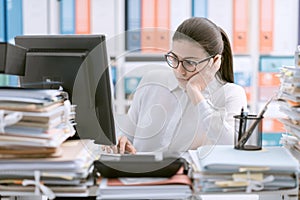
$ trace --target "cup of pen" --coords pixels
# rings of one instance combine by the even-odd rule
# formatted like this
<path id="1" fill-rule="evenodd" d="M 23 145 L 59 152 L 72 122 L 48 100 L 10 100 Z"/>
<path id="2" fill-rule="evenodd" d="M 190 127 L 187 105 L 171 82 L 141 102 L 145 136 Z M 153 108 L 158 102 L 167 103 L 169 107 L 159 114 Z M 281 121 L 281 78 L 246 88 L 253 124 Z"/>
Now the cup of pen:
<path id="1" fill-rule="evenodd" d="M 235 121 L 234 146 L 235 149 L 244 150 L 261 150 L 262 148 L 262 132 L 263 116 L 251 115 L 237 115 L 235 116 L 234 117 Z"/>

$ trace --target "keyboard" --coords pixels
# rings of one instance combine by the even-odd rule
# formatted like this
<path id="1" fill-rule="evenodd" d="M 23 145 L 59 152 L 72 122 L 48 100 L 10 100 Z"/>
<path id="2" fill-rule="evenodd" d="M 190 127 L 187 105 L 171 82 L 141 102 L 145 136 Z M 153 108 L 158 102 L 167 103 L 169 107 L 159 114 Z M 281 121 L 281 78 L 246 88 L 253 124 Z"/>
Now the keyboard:
<path id="1" fill-rule="evenodd" d="M 99 172 L 102 177 L 110 178 L 125 177 L 170 177 L 174 175 L 178 172 L 181 167 L 187 168 L 187 163 L 184 158 L 172 157 L 173 156 L 164 157 L 161 152 L 156 153 L 156 152 L 152 153 L 122 154 L 112 154 L 102 153 L 98 160 L 94 161 L 94 165 L 95 169 Z"/>
<path id="2" fill-rule="evenodd" d="M 163 159 L 163 155 L 162 152 L 139 152 L 135 154 L 117 154 L 102 152 L 99 159 L 101 161 L 133 161 L 150 162 L 159 161 Z"/>

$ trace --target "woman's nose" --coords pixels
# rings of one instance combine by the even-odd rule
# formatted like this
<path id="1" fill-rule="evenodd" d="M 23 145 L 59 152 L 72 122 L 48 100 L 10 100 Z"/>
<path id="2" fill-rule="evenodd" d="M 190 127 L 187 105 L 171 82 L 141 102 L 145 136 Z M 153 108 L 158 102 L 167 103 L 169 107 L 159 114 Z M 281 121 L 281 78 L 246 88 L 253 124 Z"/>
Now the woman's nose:
<path id="1" fill-rule="evenodd" d="M 175 70 L 179 71 L 177 72 L 183 75 L 187 74 L 186 73 L 186 71 L 184 67 L 183 66 L 182 62 L 179 62 L 177 69 Z"/>

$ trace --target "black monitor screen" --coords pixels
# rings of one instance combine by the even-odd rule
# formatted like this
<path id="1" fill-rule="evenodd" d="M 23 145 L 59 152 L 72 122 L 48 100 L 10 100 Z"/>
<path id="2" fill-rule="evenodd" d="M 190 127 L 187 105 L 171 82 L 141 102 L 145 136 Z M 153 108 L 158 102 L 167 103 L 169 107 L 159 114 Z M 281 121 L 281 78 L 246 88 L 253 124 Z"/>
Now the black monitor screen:
<path id="1" fill-rule="evenodd" d="M 68 92 L 72 104 L 77 105 L 76 110 L 76 128 L 77 134 L 80 139 L 93 139 L 98 144 L 116 144 L 115 128 L 114 124 L 110 74 L 109 71 L 105 35 L 26 35 L 15 37 L 15 43 L 28 49 L 26 57 L 26 65 L 24 77 L 20 77 L 21 87 L 28 88 L 55 88 L 62 87 L 64 91 Z"/>

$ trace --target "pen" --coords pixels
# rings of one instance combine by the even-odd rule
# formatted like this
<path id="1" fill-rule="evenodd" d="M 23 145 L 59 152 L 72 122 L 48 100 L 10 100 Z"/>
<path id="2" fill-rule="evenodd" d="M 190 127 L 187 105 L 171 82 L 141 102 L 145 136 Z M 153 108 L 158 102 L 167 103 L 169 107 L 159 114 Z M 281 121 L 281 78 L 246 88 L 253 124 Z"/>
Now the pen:
<path id="1" fill-rule="evenodd" d="M 252 133 L 260 121 L 262 119 L 263 115 L 267 109 L 268 106 L 273 99 L 273 98 L 274 97 L 270 98 L 268 102 L 265 105 L 261 111 L 258 115 L 256 120 L 252 123 L 248 130 L 244 133 L 238 142 L 237 147 L 240 148 L 245 145 L 245 144 L 250 137 Z"/>
<path id="2" fill-rule="evenodd" d="M 243 117 L 244 115 L 243 129 L 242 133 L 243 135 L 246 131 L 247 125 L 247 120 L 248 112 L 245 112 L 244 110 Z"/>
<path id="3" fill-rule="evenodd" d="M 243 121 L 244 113 L 244 109 L 242 106 L 241 110 L 240 119 L 239 117 L 240 121 L 238 135 L 238 141 L 239 141 L 243 133 L 243 131 L 242 130 L 244 125 L 243 124 L 244 119 Z"/>

